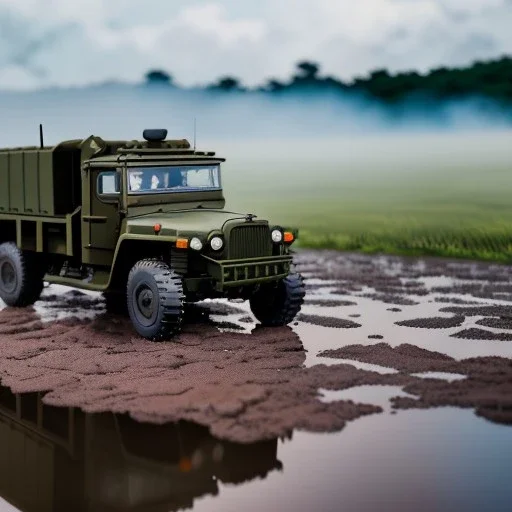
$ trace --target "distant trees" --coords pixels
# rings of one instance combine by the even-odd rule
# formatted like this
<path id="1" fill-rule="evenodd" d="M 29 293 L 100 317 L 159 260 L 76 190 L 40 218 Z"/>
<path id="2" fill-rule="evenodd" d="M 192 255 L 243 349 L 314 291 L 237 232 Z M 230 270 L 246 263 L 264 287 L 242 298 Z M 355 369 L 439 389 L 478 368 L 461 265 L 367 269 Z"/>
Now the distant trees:
<path id="1" fill-rule="evenodd" d="M 215 83 L 209 86 L 208 89 L 213 90 L 217 90 L 227 92 L 241 91 L 245 90 L 238 78 L 227 76 L 221 78 Z"/>
<path id="2" fill-rule="evenodd" d="M 260 89 L 261 91 L 274 92 L 279 92 L 285 90 L 287 87 L 287 85 L 275 79 L 270 79 L 265 86 L 261 87 Z"/>
<path id="3" fill-rule="evenodd" d="M 320 69 L 320 65 L 311 61 L 301 61 L 296 64 L 296 70 L 290 81 L 286 83 L 281 82 L 275 79 L 269 80 L 260 90 L 273 93 L 284 93 L 293 90 L 297 91 L 306 90 L 312 91 L 316 90 L 320 91 L 324 91 L 328 89 L 337 89 L 339 90 L 346 89 L 346 85 L 334 78 L 330 77 L 322 77 L 319 75 Z"/>
<path id="4" fill-rule="evenodd" d="M 368 78 L 360 78 L 355 80 L 351 88 L 365 92 L 383 101 L 397 101 L 412 95 L 420 95 L 441 99 L 446 99 L 459 97 L 478 96 L 488 97 L 501 102 L 512 102 L 512 57 L 503 57 L 496 60 L 485 62 L 476 62 L 469 67 L 451 69 L 444 67 L 434 69 L 423 76 L 414 71 L 398 73 L 392 76 L 387 70 L 378 70 L 371 73 Z"/>
<path id="5" fill-rule="evenodd" d="M 173 79 L 171 75 L 166 72 L 162 70 L 151 70 L 145 74 L 145 81 L 147 85 L 166 85 L 170 86 L 173 85 Z"/>
<path id="6" fill-rule="evenodd" d="M 498 59 L 485 62 L 476 62 L 468 67 L 451 69 L 444 67 L 439 67 L 423 75 L 415 71 L 410 71 L 391 74 L 387 69 L 377 69 L 372 71 L 365 77 L 359 77 L 349 84 L 334 77 L 322 76 L 320 72 L 320 64 L 306 60 L 299 61 L 294 72 L 288 81 L 281 81 L 274 78 L 269 80 L 263 85 L 252 90 L 273 94 L 285 94 L 292 91 L 322 92 L 327 90 L 341 92 L 366 94 L 386 103 L 395 103 L 411 96 L 425 96 L 441 99 L 469 96 L 478 96 L 487 97 L 503 103 L 512 104 L 512 57 L 505 56 Z M 215 83 L 205 86 L 209 90 L 229 93 L 234 92 L 247 91 L 238 78 L 231 76 L 223 76 Z M 151 85 L 156 84 L 174 86 L 172 76 L 162 70 L 151 70 L 146 75 L 146 84 Z"/>
<path id="7" fill-rule="evenodd" d="M 313 62 L 309 61 L 300 61 L 296 66 L 299 72 L 294 78 L 296 80 L 317 80 L 317 78 L 320 67 L 319 65 Z"/>

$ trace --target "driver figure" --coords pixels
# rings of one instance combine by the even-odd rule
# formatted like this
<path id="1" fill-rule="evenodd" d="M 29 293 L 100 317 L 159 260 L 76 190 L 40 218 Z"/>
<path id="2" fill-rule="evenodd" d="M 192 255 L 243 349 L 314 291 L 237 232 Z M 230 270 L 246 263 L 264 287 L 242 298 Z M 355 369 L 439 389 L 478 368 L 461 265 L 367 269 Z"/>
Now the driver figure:
<path id="1" fill-rule="evenodd" d="M 142 181 L 142 173 L 138 172 L 140 173 L 130 173 L 130 181 L 129 185 L 131 191 L 138 191 L 141 189 Z"/>

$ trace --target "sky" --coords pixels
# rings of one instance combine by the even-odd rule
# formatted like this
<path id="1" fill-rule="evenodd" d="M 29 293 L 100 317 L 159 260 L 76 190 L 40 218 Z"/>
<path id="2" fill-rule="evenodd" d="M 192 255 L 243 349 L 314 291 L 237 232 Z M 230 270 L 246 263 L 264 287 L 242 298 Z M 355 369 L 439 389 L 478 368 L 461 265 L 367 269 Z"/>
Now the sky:
<path id="1" fill-rule="evenodd" d="M 239 77 L 245 85 L 252 86 L 264 83 L 268 78 L 287 79 L 292 75 L 297 60 L 308 59 L 320 63 L 323 74 L 336 76 L 347 81 L 384 67 L 394 71 L 414 69 L 423 72 L 437 66 L 459 66 L 512 53 L 512 0 L 260 0 L 256 1 L 228 0 L 145 0 L 0 0 L 0 89 L 24 90 L 57 86 L 68 87 L 113 81 L 140 82 L 149 69 L 163 69 L 170 73 L 178 84 L 186 86 L 207 84 L 227 75 Z"/>

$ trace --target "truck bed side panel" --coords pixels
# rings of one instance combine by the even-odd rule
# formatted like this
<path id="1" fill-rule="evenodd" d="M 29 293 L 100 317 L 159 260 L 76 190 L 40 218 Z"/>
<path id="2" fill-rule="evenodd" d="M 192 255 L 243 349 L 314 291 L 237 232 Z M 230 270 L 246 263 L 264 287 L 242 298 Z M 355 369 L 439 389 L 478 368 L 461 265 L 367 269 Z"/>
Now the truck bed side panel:
<path id="1" fill-rule="evenodd" d="M 9 177 L 10 207 L 11 211 L 18 213 L 24 213 L 24 167 L 23 163 L 24 157 L 24 153 L 20 152 L 13 152 L 10 154 Z"/>
<path id="2" fill-rule="evenodd" d="M 52 153 L 48 152 L 39 152 L 39 183 L 41 203 L 40 206 L 40 213 L 44 215 L 54 215 L 54 202 L 53 168 Z M 65 192 L 64 188 L 61 192 Z"/>
<path id="3" fill-rule="evenodd" d="M 25 152 L 24 165 L 24 172 L 25 182 L 24 193 L 25 213 L 32 214 L 39 214 L 39 190 L 38 183 L 39 179 L 38 174 L 38 169 L 39 163 L 38 152 L 34 151 Z"/>
<path id="4" fill-rule="evenodd" d="M 0 212 L 6 212 L 10 210 L 9 193 L 9 153 L 5 152 L 1 152 L 0 155 Z"/>

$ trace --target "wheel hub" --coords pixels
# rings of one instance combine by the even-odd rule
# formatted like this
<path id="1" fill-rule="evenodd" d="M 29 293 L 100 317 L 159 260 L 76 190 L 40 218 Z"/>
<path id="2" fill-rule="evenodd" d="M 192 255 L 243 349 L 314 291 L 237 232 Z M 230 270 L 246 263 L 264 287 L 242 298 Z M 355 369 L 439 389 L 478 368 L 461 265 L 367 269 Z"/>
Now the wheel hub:
<path id="1" fill-rule="evenodd" d="M 144 317 L 148 319 L 151 319 L 154 313 L 154 298 L 153 291 L 149 287 L 145 286 L 141 286 L 138 291 L 137 296 L 137 305 L 139 310 Z"/>
<path id="2" fill-rule="evenodd" d="M 5 292 L 10 293 L 16 289 L 17 285 L 17 279 L 16 272 L 14 267 L 10 261 L 4 261 L 0 263 L 0 286 Z"/>

